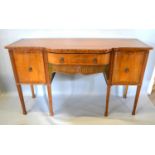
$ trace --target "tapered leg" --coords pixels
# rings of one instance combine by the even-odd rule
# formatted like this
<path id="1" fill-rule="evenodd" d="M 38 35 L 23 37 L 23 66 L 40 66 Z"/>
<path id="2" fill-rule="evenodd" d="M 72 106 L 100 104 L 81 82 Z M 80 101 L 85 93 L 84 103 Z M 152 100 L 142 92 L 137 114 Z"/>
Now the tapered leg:
<path id="1" fill-rule="evenodd" d="M 56 73 L 52 73 L 51 78 L 50 82 L 51 81 L 52 82 L 54 78 Z"/>
<path id="2" fill-rule="evenodd" d="M 108 85 L 107 88 L 106 101 L 106 108 L 104 116 L 108 116 L 108 112 L 109 104 L 109 99 L 110 95 L 111 85 Z"/>
<path id="3" fill-rule="evenodd" d="M 51 92 L 52 94 L 51 89 L 51 85 L 49 84 L 47 84 L 47 89 L 49 102 L 49 107 L 50 115 L 53 116 L 54 115 L 52 103 L 52 96 Z"/>
<path id="4" fill-rule="evenodd" d="M 34 92 L 34 88 L 32 84 L 30 85 L 32 94 L 32 98 L 35 98 L 36 97 Z"/>
<path id="5" fill-rule="evenodd" d="M 27 114 L 24 101 L 22 90 L 21 85 L 16 85 L 17 87 L 18 92 L 19 96 L 22 109 L 23 114 Z"/>
<path id="6" fill-rule="evenodd" d="M 126 85 L 124 90 L 123 97 L 123 98 L 127 98 L 128 86 L 129 85 Z"/>
<path id="7" fill-rule="evenodd" d="M 138 88 L 137 89 L 135 99 L 133 108 L 132 115 L 135 115 L 136 110 L 139 97 L 141 88 L 141 85 L 140 85 L 136 87 Z"/>

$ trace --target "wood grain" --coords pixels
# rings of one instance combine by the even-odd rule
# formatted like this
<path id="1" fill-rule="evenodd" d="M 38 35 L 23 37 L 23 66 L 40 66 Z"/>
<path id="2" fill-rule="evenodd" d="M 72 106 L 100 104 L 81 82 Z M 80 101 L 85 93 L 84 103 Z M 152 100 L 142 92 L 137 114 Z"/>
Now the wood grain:
<path id="1" fill-rule="evenodd" d="M 48 53 L 48 63 L 51 63 L 57 65 L 105 65 L 109 64 L 110 53 L 104 54 L 62 54 Z"/>
<path id="2" fill-rule="evenodd" d="M 112 85 L 138 85 L 132 113 L 133 115 L 135 114 L 141 87 L 145 70 L 149 51 L 153 48 L 136 39 L 74 39 L 49 39 L 23 39 L 11 44 L 5 47 L 9 49 L 9 51 L 12 64 L 17 87 L 22 108 L 23 114 L 26 114 L 26 110 L 22 93 L 21 84 L 31 84 L 32 96 L 34 96 L 34 90 L 32 85 L 37 83 L 46 84 L 47 88 L 48 95 L 49 101 L 49 109 L 50 115 L 54 116 L 52 100 L 52 95 L 51 82 L 53 79 L 56 72 L 72 74 L 88 74 L 105 73 L 105 77 L 107 85 L 106 106 L 105 112 L 105 116 L 108 116 L 109 106 L 110 90 Z M 125 96 L 127 92 L 127 88 L 125 94 Z"/>
<path id="3" fill-rule="evenodd" d="M 45 38 L 37 39 L 33 38 L 35 39 L 22 39 L 7 46 L 5 47 L 8 49 L 21 48 L 45 49 L 49 51 L 47 52 L 60 53 L 101 53 L 105 53 L 105 51 L 108 51 L 112 49 L 119 48 L 138 48 L 147 49 L 151 49 L 153 48 L 140 41 L 136 39 L 116 38 L 95 38 L 97 39 L 91 38 L 81 38 L 77 39 L 73 38 L 68 39 L 58 38 Z"/>
<path id="4" fill-rule="evenodd" d="M 13 51 L 13 55 L 15 60 L 15 64 L 17 72 L 17 77 L 18 75 L 19 82 L 24 83 L 41 83 L 45 83 L 45 77 L 44 64 L 43 59 L 42 52 L 37 50 L 37 52 L 34 52 L 34 50 L 25 50 L 23 51 L 19 49 L 17 49 Z"/>
<path id="5" fill-rule="evenodd" d="M 143 68 L 143 64 L 145 59 L 145 51 L 137 51 L 130 49 L 132 50 L 122 50 L 124 51 L 122 54 L 121 50 L 119 50 L 116 52 L 115 53 L 114 60 L 113 75 L 112 80 L 112 84 L 130 84 L 138 84 L 140 82 L 140 78 L 141 72 Z"/>
<path id="6" fill-rule="evenodd" d="M 86 74 L 84 75 L 91 74 L 102 73 L 106 71 L 107 69 L 108 71 L 108 65 L 102 65 L 94 66 L 80 65 L 82 66 L 78 65 L 55 65 L 49 64 L 48 67 L 49 74 L 51 74 L 55 72 L 61 73 L 72 74 Z"/>
<path id="7" fill-rule="evenodd" d="M 17 74 L 17 72 L 15 64 L 15 60 L 13 54 L 13 50 L 9 50 L 9 53 L 11 62 L 14 75 L 15 81 L 16 81 L 16 85 L 19 97 L 22 110 L 22 112 L 25 116 L 27 113 L 26 109 L 23 95 L 21 85 L 19 84 L 19 80 Z"/>
<path id="8" fill-rule="evenodd" d="M 52 97 L 51 81 L 51 76 L 52 78 L 51 74 L 48 69 L 48 58 L 47 51 L 46 51 L 44 52 L 43 53 L 43 58 L 44 62 L 45 70 L 46 83 L 48 96 L 49 104 L 49 112 L 52 117 L 54 114 L 53 110 Z"/>
<path id="9" fill-rule="evenodd" d="M 148 52 L 144 54 L 145 56 L 144 62 L 143 63 L 142 70 L 140 76 L 140 81 L 138 85 L 137 84 L 137 89 L 135 99 L 133 108 L 132 115 L 135 115 L 137 106 L 138 105 L 138 101 L 140 93 L 143 80 L 144 75 L 147 62 L 148 58 Z"/>

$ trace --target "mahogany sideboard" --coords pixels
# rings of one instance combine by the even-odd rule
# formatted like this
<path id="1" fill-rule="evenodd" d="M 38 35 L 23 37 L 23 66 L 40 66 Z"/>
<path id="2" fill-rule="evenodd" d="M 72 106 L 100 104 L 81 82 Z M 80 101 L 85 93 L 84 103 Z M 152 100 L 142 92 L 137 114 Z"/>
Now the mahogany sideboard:
<path id="1" fill-rule="evenodd" d="M 32 93 L 32 97 L 36 97 L 35 96 L 33 85 L 36 84 L 45 84 L 47 88 L 49 103 L 49 107 L 50 115 L 54 115 L 53 111 L 52 100 L 51 83 L 54 77 L 56 72 L 66 73 L 71 74 L 88 74 L 103 73 L 107 84 L 106 105 L 104 116 L 108 116 L 108 108 L 109 104 L 110 90 L 112 85 L 125 85 L 124 98 L 127 95 L 128 85 L 136 85 L 137 87 L 133 108 L 132 115 L 135 115 L 136 109 L 141 88 L 144 74 L 147 62 L 149 51 L 153 48 L 136 39 L 70 39 L 56 39 L 44 38 L 42 39 L 23 39 L 6 46 L 9 51 L 11 61 L 15 79 L 23 114 L 27 114 L 26 110 L 22 91 L 21 84 L 30 84 Z"/>

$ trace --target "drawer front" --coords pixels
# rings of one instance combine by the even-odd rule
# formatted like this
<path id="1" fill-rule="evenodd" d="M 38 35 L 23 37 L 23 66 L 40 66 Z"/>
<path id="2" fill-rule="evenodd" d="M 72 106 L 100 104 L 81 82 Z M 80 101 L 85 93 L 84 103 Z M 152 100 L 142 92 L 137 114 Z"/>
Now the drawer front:
<path id="1" fill-rule="evenodd" d="M 61 65 L 104 65 L 109 64 L 110 54 L 111 53 L 101 54 L 62 54 L 48 53 L 48 62 L 52 64 Z"/>
<path id="2" fill-rule="evenodd" d="M 112 83 L 115 84 L 135 84 L 139 83 L 141 74 L 143 68 L 143 64 L 145 59 L 145 51 L 135 51 L 123 50 L 125 51 L 121 51 L 115 52 L 114 61 L 114 65 L 112 77 Z"/>
<path id="3" fill-rule="evenodd" d="M 45 73 L 44 68 L 43 55 L 41 51 L 31 50 L 18 50 L 20 49 L 16 50 L 13 53 L 15 64 L 16 69 L 17 71 L 19 82 L 26 83 L 45 83 Z"/>

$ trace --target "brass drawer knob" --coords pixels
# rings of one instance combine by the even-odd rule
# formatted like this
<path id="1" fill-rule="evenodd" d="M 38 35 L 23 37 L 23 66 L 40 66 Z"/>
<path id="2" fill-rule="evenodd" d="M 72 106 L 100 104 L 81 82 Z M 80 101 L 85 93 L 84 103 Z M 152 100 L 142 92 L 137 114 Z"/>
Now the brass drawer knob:
<path id="1" fill-rule="evenodd" d="M 64 57 L 61 57 L 60 59 L 60 63 L 64 63 Z"/>
<path id="2" fill-rule="evenodd" d="M 97 64 L 97 58 L 94 58 L 93 61 L 94 64 Z"/>
<path id="3" fill-rule="evenodd" d="M 125 68 L 124 71 L 126 73 L 130 72 L 129 71 L 129 68 Z"/>
<path id="4" fill-rule="evenodd" d="M 30 72 L 32 72 L 32 67 L 29 67 L 28 70 Z"/>

